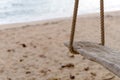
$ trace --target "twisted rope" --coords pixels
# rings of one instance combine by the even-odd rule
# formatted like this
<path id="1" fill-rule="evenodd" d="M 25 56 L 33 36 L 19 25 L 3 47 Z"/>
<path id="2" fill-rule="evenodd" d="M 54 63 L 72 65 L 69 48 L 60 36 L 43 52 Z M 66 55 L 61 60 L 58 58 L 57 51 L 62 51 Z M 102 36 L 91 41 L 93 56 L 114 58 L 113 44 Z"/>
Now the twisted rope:
<path id="1" fill-rule="evenodd" d="M 71 33 L 69 46 L 71 46 L 69 48 L 72 53 L 76 53 L 73 48 L 73 45 L 75 32 L 76 25 L 77 17 L 78 10 L 79 0 L 75 0 L 74 11 L 72 23 L 72 26 Z M 104 23 L 104 0 L 100 0 L 100 15 L 101 25 L 100 23 L 101 27 L 101 43 L 104 47 L 105 43 L 105 36 Z"/>
<path id="2" fill-rule="evenodd" d="M 72 23 L 72 27 L 71 31 L 70 42 L 69 47 L 70 45 L 70 50 L 73 54 L 74 52 L 73 45 L 75 32 L 76 24 L 77 16 L 78 10 L 79 0 L 75 0 L 74 11 Z"/>
<path id="3" fill-rule="evenodd" d="M 100 10 L 101 22 L 101 43 L 104 47 L 105 43 L 105 32 L 104 28 L 105 30 L 104 25 L 104 0 L 100 0 Z"/>

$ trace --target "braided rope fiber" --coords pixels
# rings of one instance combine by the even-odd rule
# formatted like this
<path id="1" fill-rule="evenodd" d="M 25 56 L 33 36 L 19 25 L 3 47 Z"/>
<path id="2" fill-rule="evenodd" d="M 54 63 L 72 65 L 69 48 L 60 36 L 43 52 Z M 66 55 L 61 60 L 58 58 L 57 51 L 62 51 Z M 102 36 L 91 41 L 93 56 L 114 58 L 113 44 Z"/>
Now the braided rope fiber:
<path id="1" fill-rule="evenodd" d="M 70 47 L 69 48 L 71 52 L 76 54 L 73 48 L 74 37 L 75 33 L 76 24 L 77 18 L 78 8 L 79 4 L 79 0 L 75 0 L 74 11 L 72 23 L 71 33 L 70 37 L 70 41 L 69 45 Z M 105 36 L 104 23 L 104 0 L 100 0 L 100 18 L 101 24 L 100 22 L 101 28 L 101 43 L 104 47 L 105 43 Z"/>
<path id="2" fill-rule="evenodd" d="M 74 38 L 76 25 L 77 16 L 78 10 L 79 0 L 75 0 L 74 11 L 72 23 L 72 27 L 71 31 L 70 42 L 69 47 L 70 45 L 70 50 L 73 54 L 74 53 L 73 46 Z"/>
<path id="3" fill-rule="evenodd" d="M 100 10 L 101 22 L 101 43 L 104 47 L 105 43 L 105 32 L 104 28 L 105 30 L 104 23 L 104 0 L 100 0 Z"/>

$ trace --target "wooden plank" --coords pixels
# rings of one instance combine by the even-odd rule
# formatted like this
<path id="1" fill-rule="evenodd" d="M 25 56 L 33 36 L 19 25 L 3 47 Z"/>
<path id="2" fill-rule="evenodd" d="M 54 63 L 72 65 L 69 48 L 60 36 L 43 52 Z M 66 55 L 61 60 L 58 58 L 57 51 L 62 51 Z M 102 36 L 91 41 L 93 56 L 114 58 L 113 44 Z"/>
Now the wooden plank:
<path id="1" fill-rule="evenodd" d="M 99 45 L 95 43 L 85 42 L 75 42 L 73 46 L 74 46 L 74 50 L 80 54 L 88 59 L 96 62 L 102 65 L 109 70 L 115 74 L 119 77 L 120 77 L 120 53 L 115 52 L 111 49 L 105 46 Z M 68 44 L 69 43 L 64 44 L 68 47 L 69 47 Z"/>

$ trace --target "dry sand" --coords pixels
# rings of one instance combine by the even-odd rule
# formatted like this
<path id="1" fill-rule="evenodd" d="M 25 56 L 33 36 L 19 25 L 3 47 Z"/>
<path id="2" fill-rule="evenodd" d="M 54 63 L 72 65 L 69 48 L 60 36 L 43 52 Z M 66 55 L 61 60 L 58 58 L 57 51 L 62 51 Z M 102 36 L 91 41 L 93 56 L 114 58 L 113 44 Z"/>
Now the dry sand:
<path id="1" fill-rule="evenodd" d="M 46 21 L 42 21 L 18 24 L 5 25 L 1 25 L 0 38 L 0 80 L 120 80 L 118 77 L 111 73 L 100 65 L 94 62 L 90 61 L 79 55 L 71 55 L 67 48 L 65 47 L 63 43 L 69 40 L 71 23 L 71 18 L 66 18 L 64 19 L 59 19 Z M 100 34 L 99 17 L 98 13 L 93 15 L 89 15 L 79 16 L 78 18 L 76 34 L 76 40 L 82 40 L 94 42 L 100 42 Z M 120 48 L 120 35 L 119 37 L 120 31 L 120 12 L 114 12 L 112 13 L 107 13 L 105 17 L 106 19 L 106 46 L 113 48 L 115 50 L 119 50 Z M 13 28 L 7 28 L 9 27 L 15 27 Z"/>

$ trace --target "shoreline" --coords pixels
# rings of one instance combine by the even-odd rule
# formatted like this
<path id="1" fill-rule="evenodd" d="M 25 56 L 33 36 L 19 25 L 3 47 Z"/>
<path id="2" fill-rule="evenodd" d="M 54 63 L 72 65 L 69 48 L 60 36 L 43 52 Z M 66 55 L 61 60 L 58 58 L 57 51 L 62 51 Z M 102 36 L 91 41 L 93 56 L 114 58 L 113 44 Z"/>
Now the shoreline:
<path id="1" fill-rule="evenodd" d="M 42 23 L 40 24 L 47 22 L 54 21 L 52 22 L 56 21 L 63 20 L 71 19 L 72 21 L 72 16 L 70 17 L 62 17 L 49 19 L 42 20 L 30 21 L 22 22 L 12 23 L 0 24 L 0 30 L 3 29 L 11 28 L 15 28 L 17 24 L 18 26 L 19 24 L 18 28 L 19 27 L 29 24 L 34 25 L 32 24 L 36 24 L 40 23 L 38 24 Z M 85 17 L 83 18 L 88 17 L 86 18 L 93 17 L 98 17 L 99 19 L 100 16 L 98 12 L 96 13 L 90 13 L 79 15 L 78 14 L 78 18 L 80 18 Z M 120 11 L 108 11 L 110 12 L 106 12 L 105 15 L 111 15 L 117 12 L 120 12 Z M 12 27 L 8 27 L 8 25 L 10 26 Z M 118 15 L 118 14 L 117 13 L 117 15 Z M 115 16 L 115 15 L 114 14 L 114 16 Z"/>

